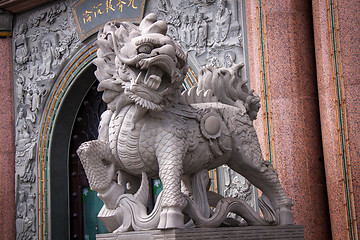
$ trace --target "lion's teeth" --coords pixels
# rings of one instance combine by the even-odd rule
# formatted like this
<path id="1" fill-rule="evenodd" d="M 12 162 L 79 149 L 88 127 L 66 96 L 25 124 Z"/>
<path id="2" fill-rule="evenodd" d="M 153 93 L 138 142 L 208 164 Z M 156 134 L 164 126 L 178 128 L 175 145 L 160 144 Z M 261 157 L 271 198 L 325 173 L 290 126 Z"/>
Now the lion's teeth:
<path id="1" fill-rule="evenodd" d="M 137 77 L 135 81 L 136 84 L 137 82 L 137 84 L 141 82 L 141 78 L 142 72 L 140 72 Z"/>

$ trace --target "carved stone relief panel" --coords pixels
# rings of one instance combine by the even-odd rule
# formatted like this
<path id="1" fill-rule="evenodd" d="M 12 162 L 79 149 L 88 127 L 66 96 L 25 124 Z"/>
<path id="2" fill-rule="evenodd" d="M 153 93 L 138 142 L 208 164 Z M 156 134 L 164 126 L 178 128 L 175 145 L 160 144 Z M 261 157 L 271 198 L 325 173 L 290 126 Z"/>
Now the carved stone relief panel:
<path id="1" fill-rule="evenodd" d="M 16 217 L 17 239 L 31 239 L 36 237 L 36 181 L 37 177 L 36 164 L 36 151 L 39 131 L 43 109 L 57 75 L 65 62 L 78 48 L 81 44 L 75 26 L 71 11 L 71 6 L 74 1 L 64 1 L 56 4 L 52 4 L 40 9 L 20 15 L 17 15 L 13 30 L 13 55 L 15 118 L 16 140 L 15 138 L 16 152 L 15 162 L 16 172 L 16 195 L 17 213 Z"/>
<path id="2" fill-rule="evenodd" d="M 161 0 L 157 1 L 149 1 L 148 4 L 147 12 L 155 12 L 159 17 L 167 22 L 169 26 L 167 33 L 181 43 L 184 48 L 188 51 L 190 58 L 195 59 L 199 67 L 209 66 L 224 67 L 230 67 L 237 63 L 244 62 L 243 35 L 243 30 L 244 14 L 242 1 L 216 0 L 185 0 L 181 1 L 171 0 Z"/>
<path id="3" fill-rule="evenodd" d="M 250 206 L 256 210 L 258 209 L 258 205 L 257 198 L 258 197 L 257 190 L 248 180 L 231 169 L 228 166 L 224 165 L 217 169 L 219 181 L 219 193 L 226 197 L 238 198 L 247 202 Z M 234 214 L 230 213 L 229 215 L 232 217 L 239 217 Z M 238 220 L 242 221 L 241 219 Z"/>

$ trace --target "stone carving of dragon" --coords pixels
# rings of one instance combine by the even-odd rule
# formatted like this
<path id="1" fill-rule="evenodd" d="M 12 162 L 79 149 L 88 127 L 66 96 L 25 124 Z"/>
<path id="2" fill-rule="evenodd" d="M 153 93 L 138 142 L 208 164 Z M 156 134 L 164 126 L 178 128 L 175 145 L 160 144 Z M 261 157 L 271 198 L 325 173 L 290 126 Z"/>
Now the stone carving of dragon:
<path id="1" fill-rule="evenodd" d="M 83 165 L 91 188 L 96 191 L 105 204 L 98 216 L 110 231 L 122 232 L 131 230 L 152 229 L 184 228 L 184 220 L 191 218 L 197 227 L 216 227 L 223 223 L 235 224 L 225 217 L 229 211 L 239 214 L 246 220 L 249 225 L 293 224 L 293 216 L 291 212 L 292 201 L 287 197 L 275 171 L 270 163 L 263 160 L 256 134 L 252 123 L 259 109 L 259 99 L 241 78 L 241 64 L 229 69 L 206 68 L 200 71 L 199 86 L 181 94 L 181 85 L 188 69 L 187 56 L 181 49 L 180 45 L 166 35 L 167 29 L 166 23 L 157 19 L 154 14 L 148 14 L 138 26 L 123 22 L 108 22 L 99 33 L 97 43 L 99 48 L 94 63 L 97 67 L 95 74 L 99 82 L 98 90 L 103 92 L 103 98 L 108 108 L 101 116 L 98 139 L 83 143 L 77 151 Z M 260 200 L 264 219 L 241 200 L 232 198 L 224 198 L 218 194 L 208 191 L 208 180 L 207 171 L 226 163 L 230 168 L 244 176 L 267 196 Z M 154 209 L 149 214 L 146 208 L 149 189 L 148 178 L 160 178 L 163 184 L 163 190 L 156 202 Z M 210 209 L 210 205 L 216 207 L 214 211 Z"/>

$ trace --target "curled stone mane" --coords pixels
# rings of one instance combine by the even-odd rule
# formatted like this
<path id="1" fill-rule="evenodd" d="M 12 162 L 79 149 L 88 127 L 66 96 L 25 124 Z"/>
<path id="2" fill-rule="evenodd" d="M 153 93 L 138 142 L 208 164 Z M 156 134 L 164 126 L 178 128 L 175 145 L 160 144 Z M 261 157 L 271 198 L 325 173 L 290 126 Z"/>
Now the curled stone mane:
<path id="1" fill-rule="evenodd" d="M 259 98 L 253 94 L 254 91 L 247 86 L 248 81 L 242 78 L 241 71 L 244 65 L 245 64 L 241 63 L 236 65 L 231 68 L 220 68 L 208 67 L 201 69 L 199 78 L 198 87 L 199 91 L 203 90 L 204 91 L 211 89 L 214 95 L 221 102 L 232 106 L 241 107 L 240 105 L 243 105 L 252 119 L 256 119 L 256 116 L 260 106 L 259 103 Z"/>

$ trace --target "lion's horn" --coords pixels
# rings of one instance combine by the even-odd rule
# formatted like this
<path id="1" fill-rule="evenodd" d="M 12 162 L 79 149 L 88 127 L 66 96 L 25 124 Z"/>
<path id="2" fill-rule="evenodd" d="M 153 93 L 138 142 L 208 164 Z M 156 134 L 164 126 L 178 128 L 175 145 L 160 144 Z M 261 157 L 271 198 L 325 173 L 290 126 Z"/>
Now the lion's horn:
<path id="1" fill-rule="evenodd" d="M 158 22 L 157 17 L 154 13 L 149 13 L 141 22 L 139 28 L 140 29 L 142 33 L 159 33 L 165 35 L 166 35 L 167 29 L 167 25 L 165 21 L 159 20 Z"/>

